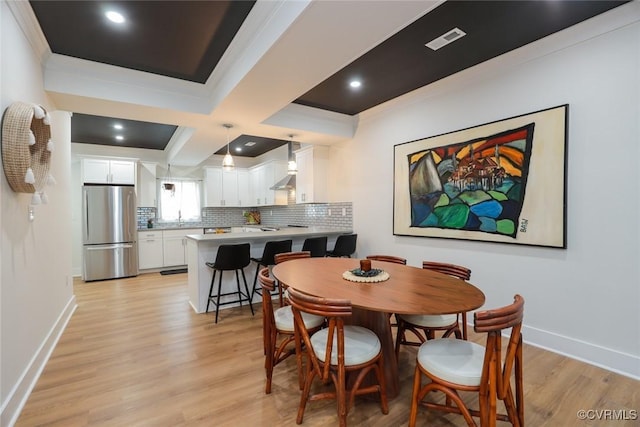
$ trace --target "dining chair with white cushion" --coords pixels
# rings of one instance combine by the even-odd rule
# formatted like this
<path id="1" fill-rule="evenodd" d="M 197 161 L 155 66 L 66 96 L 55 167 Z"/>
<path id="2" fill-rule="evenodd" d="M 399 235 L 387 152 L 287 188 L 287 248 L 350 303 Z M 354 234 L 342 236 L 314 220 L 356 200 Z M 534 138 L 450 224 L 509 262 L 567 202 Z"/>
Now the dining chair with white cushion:
<path id="1" fill-rule="evenodd" d="M 461 414 L 469 426 L 477 426 L 473 417 L 479 417 L 481 426 L 495 426 L 497 420 L 510 422 L 513 426 L 520 427 L 524 426 L 524 412 L 522 350 L 523 344 L 521 332 L 524 308 L 524 299 L 519 295 L 514 295 L 514 303 L 501 308 L 474 313 L 474 331 L 487 334 L 485 346 L 464 340 L 442 338 L 427 341 L 421 345 L 418 351 L 414 377 L 409 426 L 416 426 L 418 406 L 424 406 L 430 409 Z M 479 410 L 469 408 L 458 392 L 471 392 L 478 393 Z M 431 391 L 444 393 L 446 397 L 445 403 L 438 403 L 425 399 Z M 510 329 L 506 350 L 503 355 L 502 331 Z M 497 400 L 503 401 L 507 414 L 497 413 Z M 422 387 L 421 381 L 424 374 L 430 381 Z M 515 395 L 512 385 L 512 381 L 515 386 Z"/>
<path id="2" fill-rule="evenodd" d="M 307 402 L 323 399 L 337 399 L 338 423 L 341 427 L 346 426 L 346 419 L 350 408 L 354 406 L 355 395 L 374 393 L 379 396 L 382 414 L 388 414 L 388 406 L 383 369 L 383 358 L 380 340 L 374 332 L 364 327 L 344 324 L 353 312 L 350 300 L 320 298 L 289 288 L 289 298 L 293 311 L 295 326 L 297 355 L 302 355 L 300 349 L 303 344 L 306 348 L 305 354 L 307 358 L 304 386 L 296 420 L 298 424 L 302 423 Z M 312 335 L 305 329 L 303 318 L 305 313 L 327 317 L 328 326 Z M 316 377 L 324 384 L 332 381 L 335 389 L 330 391 L 322 388 L 318 394 L 310 395 L 312 383 Z M 370 372 L 374 374 L 377 384 L 363 385 L 363 381 Z"/>
<path id="3" fill-rule="evenodd" d="M 269 267 L 264 267 L 259 272 L 258 278 L 263 290 L 262 302 L 263 320 L 263 333 L 266 377 L 265 394 L 271 394 L 272 379 L 274 367 L 295 353 L 294 338 L 294 321 L 291 306 L 282 306 L 274 310 L 271 294 L 275 289 L 275 280 L 269 276 Z M 303 317 L 304 325 L 310 335 L 321 329 L 325 321 L 325 317 L 304 313 Z M 300 389 L 303 385 L 302 366 L 298 362 L 298 373 Z M 284 338 L 278 343 L 278 337 Z"/>
<path id="4" fill-rule="evenodd" d="M 399 356 L 400 346 L 404 345 L 419 346 L 427 340 L 435 338 L 435 331 L 444 331 L 443 337 L 448 337 L 453 334 L 457 338 L 467 340 L 467 320 L 466 313 L 464 313 L 438 315 L 418 314 L 406 315 L 408 314 L 396 315 L 398 329 L 396 337 L 396 356 Z M 472 272 L 469 268 L 454 264 L 428 261 L 423 261 L 423 268 L 452 276 L 461 280 L 469 280 Z M 407 338 L 408 331 L 415 335 L 419 341 L 412 341 Z M 462 330 L 459 324 L 462 323 Z"/>

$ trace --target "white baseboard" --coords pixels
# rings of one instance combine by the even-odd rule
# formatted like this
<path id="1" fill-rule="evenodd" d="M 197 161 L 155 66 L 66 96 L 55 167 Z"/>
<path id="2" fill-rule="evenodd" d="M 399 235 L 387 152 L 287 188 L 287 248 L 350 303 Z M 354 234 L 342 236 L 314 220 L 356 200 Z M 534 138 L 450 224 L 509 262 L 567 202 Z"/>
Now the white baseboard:
<path id="1" fill-rule="evenodd" d="M 523 325 L 522 332 L 524 341 L 528 344 L 574 359 L 638 380 L 640 380 L 640 357 L 601 346 L 554 333 Z"/>
<path id="2" fill-rule="evenodd" d="M 586 342 L 551 332 L 523 325 L 522 330 L 523 339 L 525 343 L 548 351 L 590 364 L 621 375 L 629 377 L 636 380 L 640 380 L 640 357 L 606 348 L 595 344 Z M 473 330 L 473 323 L 468 323 L 469 330 Z"/>
<path id="3" fill-rule="evenodd" d="M 632 354 L 625 353 L 562 335 L 525 325 L 522 325 L 522 336 L 527 344 L 583 362 L 636 380 L 640 380 L 640 357 Z M 473 331 L 473 323 L 468 323 L 469 330 Z"/>
<path id="4" fill-rule="evenodd" d="M 14 425 L 31 392 L 40 376 L 56 345 L 71 317 L 77 307 L 75 295 L 72 296 L 38 349 L 18 381 L 9 394 L 7 398 L 3 403 L 0 412 L 0 425 L 9 427 Z"/>

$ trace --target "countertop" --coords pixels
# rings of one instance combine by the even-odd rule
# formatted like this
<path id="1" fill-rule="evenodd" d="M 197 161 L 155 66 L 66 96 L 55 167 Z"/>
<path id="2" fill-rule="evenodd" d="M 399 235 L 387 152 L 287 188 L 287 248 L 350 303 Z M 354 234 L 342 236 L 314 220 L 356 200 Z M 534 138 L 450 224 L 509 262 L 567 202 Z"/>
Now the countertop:
<path id="1" fill-rule="evenodd" d="M 256 240 L 292 237 L 304 237 L 320 235 L 335 235 L 352 233 L 352 229 L 332 227 L 310 227 L 306 228 L 296 227 L 286 227 L 273 231 L 245 232 L 235 232 L 216 234 L 188 235 L 186 237 L 197 242 L 236 240 Z"/>
<path id="2" fill-rule="evenodd" d="M 154 223 L 154 227 L 150 228 L 146 227 L 141 227 L 136 230 L 139 231 L 161 231 L 165 230 L 198 229 L 202 229 L 206 227 L 201 226 L 188 225 L 180 226 L 173 225 L 163 226 L 159 226 L 155 224 Z"/>

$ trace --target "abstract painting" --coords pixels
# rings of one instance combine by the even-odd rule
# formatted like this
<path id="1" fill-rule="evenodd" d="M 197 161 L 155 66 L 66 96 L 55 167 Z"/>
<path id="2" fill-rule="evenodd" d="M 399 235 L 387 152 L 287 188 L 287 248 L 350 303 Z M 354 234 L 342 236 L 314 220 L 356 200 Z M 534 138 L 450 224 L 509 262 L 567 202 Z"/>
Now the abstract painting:
<path id="1" fill-rule="evenodd" d="M 415 236 L 451 238 L 566 248 L 566 129 L 568 105 L 561 106 L 394 146 L 394 234 Z"/>

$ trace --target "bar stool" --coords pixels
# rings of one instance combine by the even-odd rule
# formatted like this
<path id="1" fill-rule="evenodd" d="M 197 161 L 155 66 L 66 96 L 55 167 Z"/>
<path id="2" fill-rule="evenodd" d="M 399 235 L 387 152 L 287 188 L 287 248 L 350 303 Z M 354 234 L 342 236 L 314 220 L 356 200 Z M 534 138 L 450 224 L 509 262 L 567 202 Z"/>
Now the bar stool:
<path id="1" fill-rule="evenodd" d="M 208 313 L 210 304 L 212 301 L 216 308 L 215 323 L 218 321 L 219 307 L 223 305 L 238 303 L 242 306 L 242 301 L 247 301 L 251 310 L 252 315 L 254 315 L 253 309 L 246 279 L 243 268 L 250 264 L 250 243 L 243 244 L 221 245 L 218 249 L 215 262 L 205 262 L 207 266 L 213 269 L 213 273 L 206 311 Z M 231 271 L 235 271 L 237 286 L 237 292 L 221 293 L 222 277 L 224 271 Z M 236 300 L 220 302 L 220 297 L 223 296 L 235 295 L 237 293 L 238 297 Z M 217 271 L 219 273 L 218 288 L 217 295 L 212 295 Z M 239 277 L 238 270 L 242 273 L 246 294 L 242 292 Z"/>
<path id="2" fill-rule="evenodd" d="M 311 257 L 326 257 L 327 236 L 322 236 L 320 237 L 314 237 L 306 238 L 303 244 L 302 251 L 308 251 L 311 253 Z"/>
<path id="3" fill-rule="evenodd" d="M 291 252 L 292 248 L 292 240 L 282 240 L 280 241 L 270 241 L 266 242 L 261 258 L 251 258 L 251 260 L 257 263 L 251 296 L 251 303 L 256 292 L 262 296 L 262 286 L 257 283 L 258 275 L 261 267 L 267 267 L 275 265 L 275 255 L 280 253 Z"/>
<path id="4" fill-rule="evenodd" d="M 356 251 L 357 234 L 346 234 L 344 235 L 340 235 L 338 236 L 334 246 L 334 249 L 327 252 L 327 256 L 332 257 L 350 257 Z"/>

